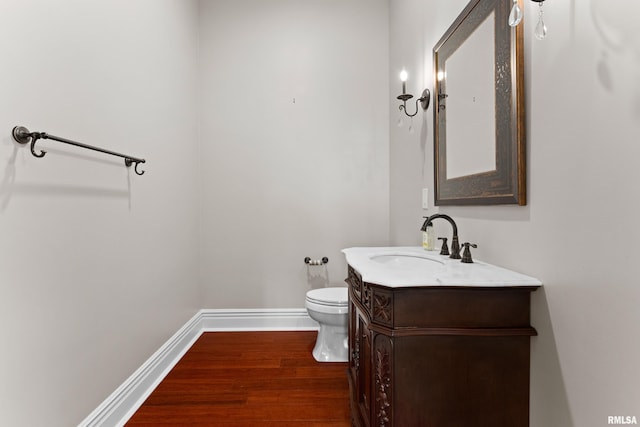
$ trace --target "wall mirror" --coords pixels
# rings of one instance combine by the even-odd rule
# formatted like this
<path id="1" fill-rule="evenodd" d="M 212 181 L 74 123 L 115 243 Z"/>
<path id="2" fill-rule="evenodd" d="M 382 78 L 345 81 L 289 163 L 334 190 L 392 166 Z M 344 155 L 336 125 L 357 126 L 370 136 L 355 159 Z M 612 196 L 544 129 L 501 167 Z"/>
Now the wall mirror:
<path id="1" fill-rule="evenodd" d="M 508 16 L 513 2 L 502 0 L 471 0 L 433 49 L 435 88 L 434 105 L 435 205 L 457 205 L 526 204 L 525 116 L 524 111 L 523 42 L 523 24 L 513 28 L 508 25 Z M 522 0 L 517 0 L 522 8 Z"/>

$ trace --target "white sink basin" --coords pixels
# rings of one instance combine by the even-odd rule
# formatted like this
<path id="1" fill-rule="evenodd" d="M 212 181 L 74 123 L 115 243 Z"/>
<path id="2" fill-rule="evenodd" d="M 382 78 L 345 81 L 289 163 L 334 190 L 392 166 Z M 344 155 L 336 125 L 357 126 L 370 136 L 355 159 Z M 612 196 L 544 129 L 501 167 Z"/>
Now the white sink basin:
<path id="1" fill-rule="evenodd" d="M 391 287 L 433 286 L 483 286 L 487 287 L 504 286 L 541 286 L 540 280 L 512 271 L 476 260 L 471 264 L 465 264 L 446 256 L 442 256 L 436 251 L 425 251 L 420 247 L 361 247 L 343 249 L 348 264 L 359 272 L 364 282 Z"/>
<path id="2" fill-rule="evenodd" d="M 385 265 L 389 267 L 405 269 L 434 267 L 437 265 L 444 265 L 444 262 L 439 260 L 426 257 L 422 257 L 417 255 L 399 254 L 381 254 L 372 256 L 371 260 Z"/>

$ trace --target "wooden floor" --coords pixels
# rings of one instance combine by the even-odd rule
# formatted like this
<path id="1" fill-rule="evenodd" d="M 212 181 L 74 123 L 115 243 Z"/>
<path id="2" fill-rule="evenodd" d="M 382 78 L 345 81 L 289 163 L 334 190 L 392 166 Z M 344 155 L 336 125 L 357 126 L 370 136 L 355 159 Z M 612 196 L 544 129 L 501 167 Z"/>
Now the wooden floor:
<path id="1" fill-rule="evenodd" d="M 212 332 L 203 334 L 127 423 L 127 427 L 154 426 L 182 426 L 263 427 L 267 426 L 290 427 L 350 427 L 348 387 L 345 363 L 317 363 L 311 355 L 317 332 L 297 331 L 293 332 Z"/>

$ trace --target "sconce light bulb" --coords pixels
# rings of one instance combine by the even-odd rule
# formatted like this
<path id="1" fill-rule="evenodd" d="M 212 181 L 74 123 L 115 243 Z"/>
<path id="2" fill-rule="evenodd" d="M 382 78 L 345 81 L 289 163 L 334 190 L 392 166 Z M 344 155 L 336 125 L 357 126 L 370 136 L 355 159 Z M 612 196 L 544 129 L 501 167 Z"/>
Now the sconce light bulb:
<path id="1" fill-rule="evenodd" d="M 408 74 L 406 70 L 404 68 L 400 73 L 400 77 L 402 84 L 402 94 L 405 95 L 406 93 L 406 81 L 408 77 Z"/>
<path id="2" fill-rule="evenodd" d="M 442 71 L 438 71 L 437 75 L 437 79 L 438 81 L 442 81 L 444 77 L 444 72 Z"/>

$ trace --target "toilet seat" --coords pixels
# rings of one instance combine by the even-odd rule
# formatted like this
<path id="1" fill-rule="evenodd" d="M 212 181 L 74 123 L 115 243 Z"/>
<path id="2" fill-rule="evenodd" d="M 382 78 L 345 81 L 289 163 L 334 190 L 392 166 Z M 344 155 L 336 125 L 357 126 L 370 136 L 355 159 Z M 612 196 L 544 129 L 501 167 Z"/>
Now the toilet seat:
<path id="1" fill-rule="evenodd" d="M 320 313 L 331 314 L 343 314 L 348 313 L 348 292 L 346 287 L 334 287 L 330 288 L 323 288 L 307 291 L 305 304 L 307 309 L 310 309 Z"/>
<path id="2" fill-rule="evenodd" d="M 346 307 L 348 304 L 348 293 L 346 287 L 334 287 L 330 288 L 322 288 L 309 291 L 306 295 L 306 301 L 318 305 L 334 307 Z"/>

